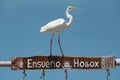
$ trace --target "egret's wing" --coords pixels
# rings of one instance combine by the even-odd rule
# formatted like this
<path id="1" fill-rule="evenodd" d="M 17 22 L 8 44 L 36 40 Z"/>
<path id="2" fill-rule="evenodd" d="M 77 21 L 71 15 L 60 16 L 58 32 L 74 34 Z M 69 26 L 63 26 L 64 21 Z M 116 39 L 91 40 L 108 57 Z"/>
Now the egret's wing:
<path id="1" fill-rule="evenodd" d="M 61 18 L 60 19 L 56 19 L 56 20 L 50 22 L 44 26 L 42 27 L 41 28 L 40 32 L 53 32 L 51 31 L 55 32 L 53 31 L 59 28 L 57 27 L 61 28 L 58 26 L 63 26 L 61 25 L 65 24 L 65 20 Z"/>
<path id="2" fill-rule="evenodd" d="M 46 26 L 48 26 L 53 27 L 58 26 L 64 23 L 65 21 L 65 20 L 61 18 L 62 19 L 57 19 L 53 21 L 48 23 Z"/>

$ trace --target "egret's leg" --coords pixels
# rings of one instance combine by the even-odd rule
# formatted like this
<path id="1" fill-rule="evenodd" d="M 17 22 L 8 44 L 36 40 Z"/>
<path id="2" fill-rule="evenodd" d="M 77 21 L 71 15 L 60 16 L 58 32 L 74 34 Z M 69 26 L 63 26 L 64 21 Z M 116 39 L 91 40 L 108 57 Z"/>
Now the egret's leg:
<path id="1" fill-rule="evenodd" d="M 53 33 L 50 41 L 50 56 L 52 56 L 52 42 L 54 35 Z"/>
<path id="2" fill-rule="evenodd" d="M 62 56 L 64 56 L 63 52 L 60 41 L 60 33 L 58 31 L 58 42 L 61 52 Z"/>

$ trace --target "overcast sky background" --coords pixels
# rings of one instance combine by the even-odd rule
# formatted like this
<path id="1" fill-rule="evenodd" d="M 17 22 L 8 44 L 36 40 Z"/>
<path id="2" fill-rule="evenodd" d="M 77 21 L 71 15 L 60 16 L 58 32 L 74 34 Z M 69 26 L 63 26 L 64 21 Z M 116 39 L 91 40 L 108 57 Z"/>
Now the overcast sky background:
<path id="1" fill-rule="evenodd" d="M 105 56 L 114 55 L 117 57 L 115 58 L 120 58 L 120 0 L 0 0 L 0 60 L 9 61 L 12 57 L 17 56 L 30 56 L 45 55 L 49 55 L 49 41 L 51 37 L 51 34 L 43 34 L 39 33 L 40 27 L 53 20 L 59 18 L 63 18 L 67 21 L 69 20 L 66 18 L 65 11 L 66 9 L 69 5 L 77 7 L 77 10 L 70 12 L 73 15 L 74 19 L 72 25 L 66 30 L 62 31 L 61 36 L 61 42 L 63 49 L 65 55 L 72 56 Z M 88 71 L 84 70 L 68 70 L 69 78 L 68 80 L 73 80 L 77 79 L 86 80 L 106 80 L 106 71 L 104 70 L 92 70 Z M 17 71 L 12 70 L 9 68 L 1 68 L 0 66 L 0 79 L 3 80 L 22 80 L 22 72 L 21 70 Z M 44 80 L 65 80 L 64 74 L 64 70 L 49 70 L 47 71 L 46 72 L 46 79 Z M 40 70 L 34 70 L 32 71 L 28 70 L 26 80 L 40 80 L 41 72 Z M 112 69 L 111 72 L 110 80 L 119 80 L 120 78 L 119 73 L 120 75 L 120 68 L 116 66 L 116 69 Z M 57 35 L 55 35 L 53 42 L 53 54 L 56 55 L 60 55 L 60 51 L 57 42 Z"/>

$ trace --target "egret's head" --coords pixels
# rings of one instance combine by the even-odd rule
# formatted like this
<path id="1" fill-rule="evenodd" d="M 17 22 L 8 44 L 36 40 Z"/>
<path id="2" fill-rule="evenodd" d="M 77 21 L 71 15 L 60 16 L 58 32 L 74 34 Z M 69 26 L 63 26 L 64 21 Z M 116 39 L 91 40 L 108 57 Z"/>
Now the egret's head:
<path id="1" fill-rule="evenodd" d="M 77 9 L 75 8 L 77 7 L 70 6 L 69 5 L 67 9 L 70 11 L 73 10 Z"/>

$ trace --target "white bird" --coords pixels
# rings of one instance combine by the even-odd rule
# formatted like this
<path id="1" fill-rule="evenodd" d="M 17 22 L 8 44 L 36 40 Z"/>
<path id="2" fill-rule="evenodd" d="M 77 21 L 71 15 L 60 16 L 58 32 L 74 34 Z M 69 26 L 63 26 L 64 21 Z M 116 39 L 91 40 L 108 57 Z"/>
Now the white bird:
<path id="1" fill-rule="evenodd" d="M 66 15 L 69 20 L 67 23 L 63 18 L 60 18 L 50 22 L 44 26 L 42 28 L 41 26 L 40 32 L 43 33 L 48 33 L 48 32 L 52 33 L 52 36 L 50 42 L 50 56 L 52 56 L 52 41 L 55 33 L 58 33 L 58 42 L 62 55 L 63 56 L 64 56 L 62 48 L 60 42 L 60 31 L 64 29 L 67 29 L 71 24 L 73 20 L 73 16 L 69 14 L 69 11 L 77 9 L 75 8 L 77 7 L 68 6 L 66 10 Z"/>

